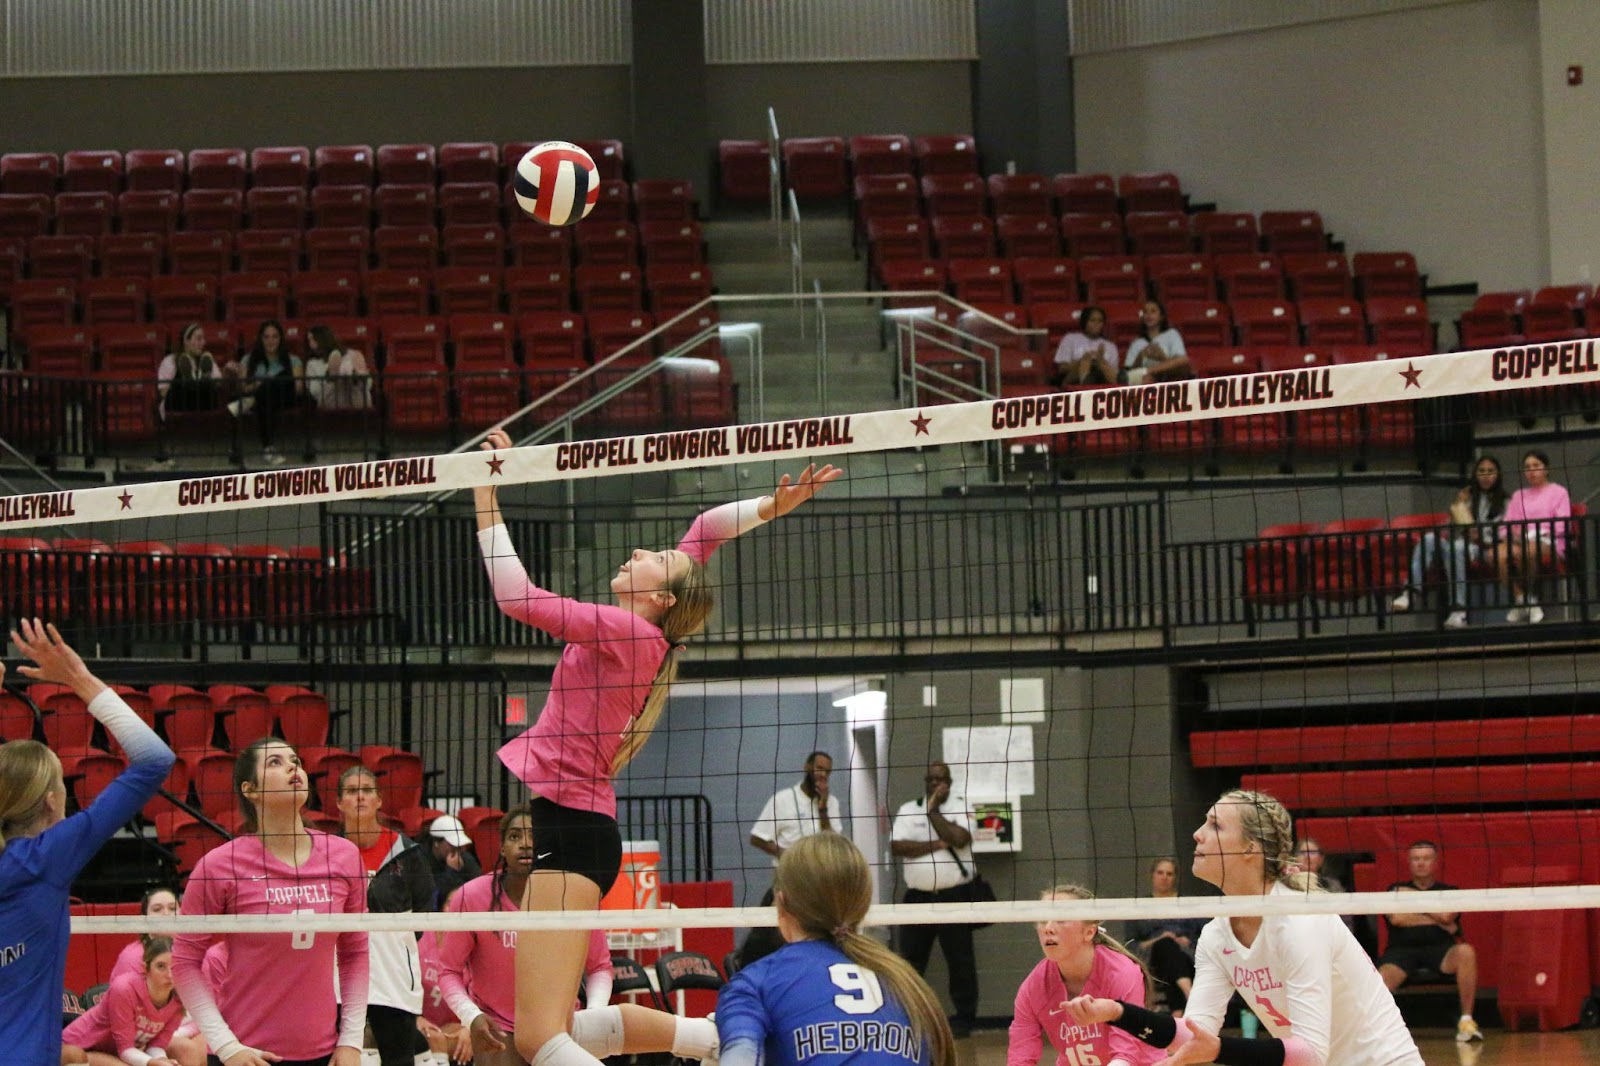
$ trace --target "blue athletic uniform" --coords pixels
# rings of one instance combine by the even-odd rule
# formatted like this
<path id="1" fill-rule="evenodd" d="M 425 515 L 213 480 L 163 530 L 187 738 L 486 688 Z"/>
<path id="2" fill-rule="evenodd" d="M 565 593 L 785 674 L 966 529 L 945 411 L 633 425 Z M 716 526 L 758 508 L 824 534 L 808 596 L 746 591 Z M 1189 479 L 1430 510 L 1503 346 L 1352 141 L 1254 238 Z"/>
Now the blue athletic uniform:
<path id="1" fill-rule="evenodd" d="M 0 854 L 0 1028 L 5 1049 L 0 1058 L 21 1064 L 59 1064 L 62 1044 L 61 1002 L 70 930 L 69 898 L 72 881 L 108 839 L 133 816 L 163 784 L 174 756 L 141 722 L 137 724 L 148 737 L 118 738 L 131 758 L 130 765 L 85 809 L 36 836 L 9 840 Z M 137 718 L 112 694 L 128 718 Z"/>
<path id="2" fill-rule="evenodd" d="M 722 1066 L 924 1066 L 931 1062 L 931 1048 L 915 1034 L 905 1009 L 888 994 L 875 973 L 856 966 L 832 941 L 807 940 L 794 942 L 738 972 L 719 994 L 716 1013 Z"/>

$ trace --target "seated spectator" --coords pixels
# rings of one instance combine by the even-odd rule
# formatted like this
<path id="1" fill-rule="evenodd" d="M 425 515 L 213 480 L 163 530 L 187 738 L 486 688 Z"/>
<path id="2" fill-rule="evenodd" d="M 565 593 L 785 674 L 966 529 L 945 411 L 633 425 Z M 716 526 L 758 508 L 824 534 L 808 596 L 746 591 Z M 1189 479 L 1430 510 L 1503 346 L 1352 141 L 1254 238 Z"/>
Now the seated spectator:
<path id="1" fill-rule="evenodd" d="M 1427 571 L 1434 565 L 1443 565 L 1450 585 L 1450 612 L 1444 622 L 1445 628 L 1458 629 L 1467 626 L 1467 582 L 1469 565 L 1480 560 L 1485 549 L 1493 550 L 1499 523 L 1507 507 L 1499 461 L 1491 456 L 1483 456 L 1476 463 L 1473 481 L 1458 492 L 1450 508 L 1452 528 L 1447 534 L 1427 532 L 1413 549 L 1410 562 L 1409 585 L 1392 601 L 1393 610 L 1402 612 L 1411 609 L 1413 595 L 1419 595 Z"/>
<path id="2" fill-rule="evenodd" d="M 1175 1017 L 1181 1017 L 1187 1005 L 1187 998 L 1192 989 L 1195 974 L 1194 949 L 1207 918 L 1164 918 L 1129 922 L 1126 944 L 1147 961 L 1152 977 L 1161 985 L 1168 1008 Z M 1161 857 L 1150 865 L 1151 897 L 1158 899 L 1174 899 L 1178 898 L 1176 862 L 1172 857 Z"/>
<path id="3" fill-rule="evenodd" d="M 192 322 L 182 332 L 179 352 L 166 355 L 158 366 L 158 416 L 164 422 L 168 412 L 188 412 L 214 410 L 218 406 L 221 372 L 218 362 L 206 349 L 206 335 L 202 324 Z"/>
<path id="4" fill-rule="evenodd" d="M 272 466 L 282 465 L 285 459 L 274 447 L 277 426 L 281 413 L 295 406 L 304 394 L 304 370 L 300 359 L 290 353 L 284 343 L 284 332 L 280 323 L 268 319 L 260 325 L 255 343 L 243 362 L 240 374 L 240 398 L 227 405 L 230 413 L 238 417 L 253 409 L 256 414 L 263 461 Z"/>
<path id="5" fill-rule="evenodd" d="M 1064 335 L 1054 355 L 1053 382 L 1062 385 L 1096 384 L 1113 385 L 1118 383 L 1119 357 L 1117 346 L 1105 335 L 1106 315 L 1102 308 L 1090 305 L 1083 308 L 1079 315 L 1080 329 Z"/>
<path id="6" fill-rule="evenodd" d="M 1549 459 L 1543 451 L 1531 450 L 1524 455 L 1521 468 L 1524 487 L 1513 494 L 1504 511 L 1503 535 L 1495 549 L 1495 559 L 1499 578 L 1512 593 L 1514 605 L 1507 615 L 1507 622 L 1539 623 L 1545 614 L 1533 594 L 1541 573 L 1550 573 L 1566 554 L 1569 519 L 1572 513 L 1570 496 L 1564 487 L 1549 480 Z"/>
<path id="7" fill-rule="evenodd" d="M 429 857 L 429 867 L 434 880 L 438 899 L 442 900 L 455 890 L 481 874 L 481 867 L 475 855 L 471 840 L 459 819 L 451 815 L 442 815 L 433 820 L 416 841 Z"/>
<path id="8" fill-rule="evenodd" d="M 1139 336 L 1130 344 L 1123 369 L 1124 380 L 1129 384 L 1136 385 L 1148 382 L 1178 380 L 1196 376 L 1187 358 L 1186 348 L 1181 334 L 1170 326 L 1164 307 L 1158 300 L 1145 301 L 1141 310 Z"/>
<path id="9" fill-rule="evenodd" d="M 307 337 L 306 383 L 313 402 L 322 410 L 368 409 L 372 406 L 370 371 L 361 352 L 344 347 L 329 327 L 318 325 L 310 328 Z"/>
<path id="10" fill-rule="evenodd" d="M 1461 1014 L 1457 1027 L 1456 1040 L 1461 1043 L 1482 1039 L 1482 1034 L 1472 1016 L 1477 984 L 1476 950 L 1463 939 L 1459 915 L 1453 912 L 1393 914 L 1383 916 L 1389 930 L 1387 947 L 1379 959 L 1379 973 L 1392 993 L 1419 971 L 1430 971 L 1455 977 Z M 1417 841 L 1407 850 L 1411 879 L 1389 885 L 1389 891 L 1416 892 L 1453 890 L 1457 887 L 1434 879 L 1440 849 L 1432 841 Z"/>

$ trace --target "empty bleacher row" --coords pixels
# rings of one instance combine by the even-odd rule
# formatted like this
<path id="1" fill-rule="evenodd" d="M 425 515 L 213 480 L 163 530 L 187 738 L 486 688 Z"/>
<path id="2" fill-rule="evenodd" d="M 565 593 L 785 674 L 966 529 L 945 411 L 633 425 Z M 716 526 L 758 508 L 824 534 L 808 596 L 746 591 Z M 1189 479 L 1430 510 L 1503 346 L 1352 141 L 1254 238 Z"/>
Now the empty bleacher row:
<path id="1" fill-rule="evenodd" d="M 1575 340 L 1600 334 L 1600 306 L 1593 303 L 1594 287 L 1587 283 L 1543 287 L 1533 293 L 1526 289 L 1479 294 L 1470 309 L 1462 314 L 1457 324 L 1461 348 L 1472 349 Z"/>
<path id="2" fill-rule="evenodd" d="M 1447 881 L 1465 888 L 1497 888 L 1517 885 L 1593 883 L 1600 874 L 1600 851 L 1592 847 L 1600 822 L 1600 727 L 1594 714 L 1510 716 L 1264 728 L 1195 730 L 1189 737 L 1191 761 L 1198 768 L 1242 772 L 1242 787 L 1266 790 L 1292 808 L 1300 835 L 1317 840 L 1324 852 L 1353 860 L 1353 891 L 1380 891 L 1409 878 L 1405 849 L 1419 839 L 1438 843 Z M 1469 918 L 1485 987 L 1500 985 L 1509 956 L 1500 915 Z M 1590 929 L 1583 950 L 1600 963 L 1600 930 Z"/>

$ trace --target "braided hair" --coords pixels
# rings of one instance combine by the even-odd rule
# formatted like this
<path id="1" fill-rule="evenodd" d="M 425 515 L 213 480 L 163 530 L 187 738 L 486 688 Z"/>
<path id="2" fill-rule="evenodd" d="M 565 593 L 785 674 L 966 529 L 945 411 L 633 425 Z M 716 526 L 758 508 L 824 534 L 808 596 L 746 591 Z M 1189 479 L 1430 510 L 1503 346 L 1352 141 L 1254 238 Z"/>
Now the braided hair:
<path id="1" fill-rule="evenodd" d="M 510 900 L 504 889 L 505 879 L 509 872 L 503 849 L 496 856 L 495 863 L 491 871 L 492 887 L 490 906 L 491 911 L 503 909 L 520 909 L 520 901 L 512 901 L 510 908 L 501 908 L 500 903 L 502 898 Z M 512 807 L 503 814 L 500 823 L 502 831 L 515 820 L 519 818 L 528 820 L 531 828 L 532 816 L 531 805 L 524 803 Z"/>
<path id="2" fill-rule="evenodd" d="M 1269 883 L 1280 883 L 1299 892 L 1318 892 L 1322 890 L 1315 875 L 1300 869 L 1291 816 L 1281 802 L 1266 793 L 1235 788 L 1223 794 L 1217 802 L 1235 805 L 1239 813 L 1241 830 L 1245 839 L 1257 845 L 1262 854 L 1264 879 Z"/>

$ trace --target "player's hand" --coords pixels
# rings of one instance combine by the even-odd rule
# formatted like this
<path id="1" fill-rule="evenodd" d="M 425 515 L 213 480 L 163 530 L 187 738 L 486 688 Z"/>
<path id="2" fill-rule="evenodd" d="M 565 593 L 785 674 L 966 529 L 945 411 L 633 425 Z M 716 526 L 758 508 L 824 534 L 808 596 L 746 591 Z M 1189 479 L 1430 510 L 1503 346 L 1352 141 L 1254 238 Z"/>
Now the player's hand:
<path id="1" fill-rule="evenodd" d="M 361 1050 L 342 1045 L 336 1047 L 329 1061 L 329 1066 L 360 1066 L 361 1060 Z"/>
<path id="2" fill-rule="evenodd" d="M 1178 1036 L 1173 1045 L 1168 1049 L 1167 1062 L 1173 1066 L 1185 1064 L 1213 1063 L 1220 1052 L 1220 1039 L 1218 1035 L 1197 1027 L 1186 1018 L 1177 1020 Z"/>
<path id="3" fill-rule="evenodd" d="M 48 624 L 36 619 L 22 618 L 20 622 L 20 632 L 14 628 L 9 635 L 18 651 L 33 661 L 35 665 L 21 665 L 18 671 L 30 680 L 63 684 L 76 688 L 92 676 L 79 655 L 66 643 L 53 623 Z"/>
<path id="4" fill-rule="evenodd" d="M 281 1061 L 281 1056 L 256 1049 L 245 1047 L 224 1061 L 227 1066 L 266 1066 Z"/>
<path id="5" fill-rule="evenodd" d="M 844 470 L 825 463 L 820 469 L 811 463 L 796 480 L 785 474 L 772 494 L 774 519 L 783 516 L 813 497 L 822 486 L 842 476 Z"/>
<path id="6" fill-rule="evenodd" d="M 479 1014 L 470 1027 L 472 1048 L 477 1052 L 484 1053 L 503 1051 L 507 1046 L 508 1037 L 489 1018 L 486 1014 Z"/>
<path id="7" fill-rule="evenodd" d="M 1471 487 L 1463 487 L 1458 493 L 1456 497 L 1455 502 L 1459 504 L 1463 504 L 1470 503 L 1471 497 Z"/>
<path id="8" fill-rule="evenodd" d="M 454 1061 L 461 1064 L 471 1063 L 474 1057 L 472 1033 L 469 1027 L 460 1027 L 454 1037 L 454 1042 L 449 1054 Z"/>
<path id="9" fill-rule="evenodd" d="M 950 790 L 950 783 L 941 781 L 927 798 L 927 807 L 931 810 L 938 809 L 949 798 Z"/>
<path id="10" fill-rule="evenodd" d="M 1067 1001 L 1066 1008 L 1069 1015 L 1077 1025 L 1108 1024 L 1121 1018 L 1123 1012 L 1121 1004 L 1116 1000 L 1086 995 L 1081 995 Z"/>

